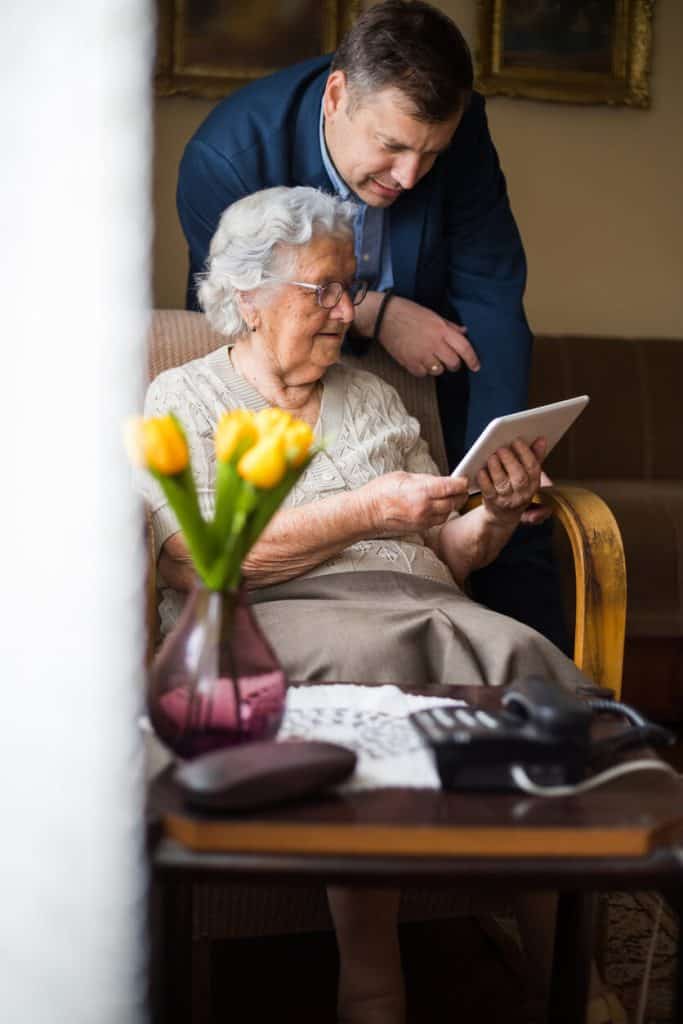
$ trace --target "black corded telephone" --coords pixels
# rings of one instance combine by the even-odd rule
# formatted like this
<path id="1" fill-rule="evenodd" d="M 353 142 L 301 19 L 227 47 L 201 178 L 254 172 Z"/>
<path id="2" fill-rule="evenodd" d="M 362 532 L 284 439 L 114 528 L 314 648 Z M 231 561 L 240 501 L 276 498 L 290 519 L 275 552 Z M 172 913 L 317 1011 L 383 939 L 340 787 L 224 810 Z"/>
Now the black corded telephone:
<path id="1" fill-rule="evenodd" d="M 411 721 L 432 749 L 442 784 L 445 789 L 509 790 L 518 788 L 514 769 L 522 768 L 531 782 L 546 787 L 579 783 L 584 778 L 591 762 L 634 746 L 668 744 L 676 739 L 670 731 L 646 721 L 632 708 L 611 700 L 578 697 L 554 682 L 539 677 L 530 677 L 511 684 L 503 694 L 500 712 L 470 707 L 445 706 L 426 709 L 410 714 Z M 625 716 L 633 726 L 617 734 L 597 740 L 590 738 L 595 714 L 600 711 Z"/>

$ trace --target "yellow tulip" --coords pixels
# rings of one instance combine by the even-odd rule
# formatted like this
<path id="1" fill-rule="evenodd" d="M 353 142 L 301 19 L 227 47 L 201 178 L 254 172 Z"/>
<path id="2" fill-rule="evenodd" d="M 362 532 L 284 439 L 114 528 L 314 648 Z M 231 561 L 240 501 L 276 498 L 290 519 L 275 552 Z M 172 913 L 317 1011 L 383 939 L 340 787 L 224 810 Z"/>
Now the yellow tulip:
<path id="1" fill-rule="evenodd" d="M 301 420 L 295 420 L 284 430 L 283 439 L 285 454 L 288 464 L 294 467 L 299 467 L 305 460 L 308 455 L 313 439 L 313 432 L 309 425 Z"/>
<path id="2" fill-rule="evenodd" d="M 243 409 L 240 409 L 224 413 L 218 422 L 215 433 L 215 448 L 217 459 L 223 462 L 228 462 L 239 459 L 256 441 L 258 436 L 253 414 Z"/>
<path id="3" fill-rule="evenodd" d="M 174 476 L 186 469 L 189 462 L 189 452 L 185 438 L 173 416 L 166 416 L 144 420 L 140 427 L 140 435 L 143 463 L 148 469 L 166 476 Z"/>
<path id="4" fill-rule="evenodd" d="M 275 407 L 271 407 L 260 410 L 253 415 L 254 422 L 260 438 L 269 434 L 273 431 L 282 432 L 292 421 L 292 417 L 290 413 Z"/>
<path id="5" fill-rule="evenodd" d="M 276 486 L 282 479 L 286 471 L 287 466 L 280 432 L 272 432 L 262 438 L 243 455 L 237 466 L 239 475 L 254 486 L 261 489 L 270 489 Z"/>

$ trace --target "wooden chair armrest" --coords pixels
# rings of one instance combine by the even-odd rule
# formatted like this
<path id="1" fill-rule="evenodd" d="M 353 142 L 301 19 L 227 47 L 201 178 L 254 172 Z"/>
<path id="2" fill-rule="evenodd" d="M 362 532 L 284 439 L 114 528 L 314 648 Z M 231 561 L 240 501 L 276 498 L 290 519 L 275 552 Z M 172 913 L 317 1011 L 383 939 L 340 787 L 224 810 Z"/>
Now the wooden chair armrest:
<path id="1" fill-rule="evenodd" d="M 598 495 L 584 488 L 562 485 L 545 489 L 534 499 L 549 505 L 568 536 L 574 561 L 576 602 L 574 660 L 577 666 L 597 684 L 613 690 L 618 700 L 621 693 L 626 613 L 626 572 L 623 545 L 619 527 L 609 507 Z M 470 497 L 464 511 L 481 503 L 480 495 Z"/>
<path id="2" fill-rule="evenodd" d="M 576 583 L 576 609 L 574 661 L 596 684 L 613 690 L 618 700 L 621 692 L 626 615 L 627 584 L 623 543 L 618 525 L 611 511 L 602 498 L 587 489 L 565 485 L 543 490 L 543 500 L 551 506 L 554 514 L 567 533 L 573 553 Z"/>

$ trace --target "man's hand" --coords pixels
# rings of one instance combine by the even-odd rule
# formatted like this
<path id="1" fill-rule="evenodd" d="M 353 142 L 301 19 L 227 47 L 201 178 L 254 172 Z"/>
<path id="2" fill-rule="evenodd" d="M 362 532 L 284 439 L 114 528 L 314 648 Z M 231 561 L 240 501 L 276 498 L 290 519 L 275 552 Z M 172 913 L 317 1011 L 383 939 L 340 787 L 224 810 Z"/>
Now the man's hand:
<path id="1" fill-rule="evenodd" d="M 400 536 L 407 533 L 422 533 L 445 522 L 449 515 L 464 504 L 468 496 L 466 479 L 419 474 L 397 471 L 374 479 L 355 492 L 363 507 L 369 526 L 369 536 Z"/>
<path id="2" fill-rule="evenodd" d="M 438 375 L 447 370 L 458 371 L 464 362 L 470 370 L 477 371 L 480 365 L 475 351 L 465 336 L 467 328 L 450 322 L 432 311 L 410 300 L 397 296 L 392 296 L 388 303 L 378 339 L 393 358 L 415 376 Z"/>

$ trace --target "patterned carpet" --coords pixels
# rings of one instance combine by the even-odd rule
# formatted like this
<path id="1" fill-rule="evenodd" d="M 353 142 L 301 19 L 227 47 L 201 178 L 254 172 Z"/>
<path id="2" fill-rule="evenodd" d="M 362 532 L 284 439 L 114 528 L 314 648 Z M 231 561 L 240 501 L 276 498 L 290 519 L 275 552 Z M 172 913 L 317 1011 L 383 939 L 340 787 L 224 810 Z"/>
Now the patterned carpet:
<path id="1" fill-rule="evenodd" d="M 643 979 L 660 905 L 659 895 L 652 892 L 625 893 L 617 892 L 606 895 L 607 911 L 604 915 L 604 901 L 599 915 L 604 933 L 598 940 L 600 970 L 607 987 L 617 994 L 627 1013 L 630 1024 L 636 1021 Z M 675 1020 L 673 1007 L 678 927 L 676 916 L 666 904 L 662 904 L 647 991 L 643 1024 L 681 1024 L 681 1019 Z M 524 974 L 519 945 L 519 934 L 512 918 L 495 918 L 482 922 L 502 957 L 520 978 Z"/>
<path id="2" fill-rule="evenodd" d="M 619 996 L 629 1015 L 633 1020 L 638 1003 L 640 986 L 651 940 L 659 899 L 655 893 L 610 893 L 609 901 L 605 969 L 606 982 Z M 662 911 L 656 943 L 646 1006 L 645 1024 L 675 1024 L 673 1013 L 673 989 L 678 932 L 676 917 L 665 905 Z"/>
<path id="3" fill-rule="evenodd" d="M 610 893 L 604 969 L 606 981 L 618 994 L 630 1017 L 634 1021 L 639 1000 L 640 985 L 656 918 L 659 899 L 655 893 Z M 681 1024 L 674 1020 L 673 997 L 675 962 L 678 938 L 678 921 L 668 906 L 664 905 L 656 942 L 644 1018 L 645 1024 Z M 678 733 L 678 741 L 674 746 L 660 751 L 661 756 L 679 771 L 683 773 L 683 724 L 666 723 Z"/>

